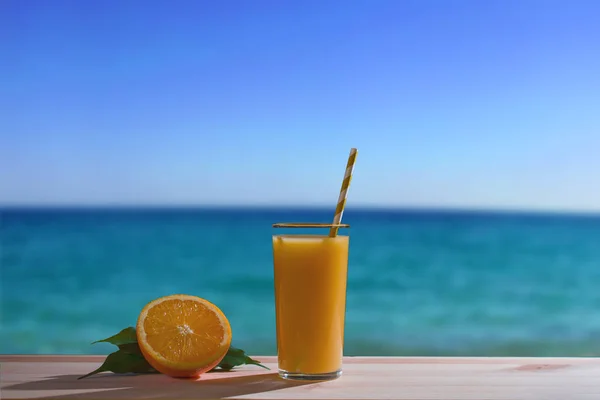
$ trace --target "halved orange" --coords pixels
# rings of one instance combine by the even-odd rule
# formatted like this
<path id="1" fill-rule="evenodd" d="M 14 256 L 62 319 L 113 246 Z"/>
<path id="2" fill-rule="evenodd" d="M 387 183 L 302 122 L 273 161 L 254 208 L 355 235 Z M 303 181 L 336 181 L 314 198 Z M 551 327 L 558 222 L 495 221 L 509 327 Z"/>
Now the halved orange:
<path id="1" fill-rule="evenodd" d="M 180 294 L 162 297 L 152 301 L 143 308 L 138 318 L 136 329 L 138 342 L 143 355 L 151 366 L 161 373 L 174 377 L 196 377 L 218 365 L 228 351 L 231 341 L 231 330 L 229 322 L 221 310 L 214 304 L 204 299 L 194 296 Z"/>

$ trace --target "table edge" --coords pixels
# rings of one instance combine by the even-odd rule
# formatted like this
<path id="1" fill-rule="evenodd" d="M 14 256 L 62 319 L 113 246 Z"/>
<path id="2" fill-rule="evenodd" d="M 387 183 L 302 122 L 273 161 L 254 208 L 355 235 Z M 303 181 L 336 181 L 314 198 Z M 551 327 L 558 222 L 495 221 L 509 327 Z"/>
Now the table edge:
<path id="1" fill-rule="evenodd" d="M 550 364 L 577 363 L 577 364 L 600 361 L 599 357 L 483 357 L 445 357 L 423 356 L 344 356 L 344 363 L 353 364 L 426 364 L 434 363 L 445 364 L 521 364 L 525 363 L 540 364 Z M 43 362 L 47 363 L 76 362 L 101 362 L 105 359 L 106 355 L 80 355 L 32 354 L 0 354 L 0 362 L 7 363 L 19 362 L 22 363 L 38 363 Z M 277 363 L 277 356 L 251 356 L 264 363 Z"/>

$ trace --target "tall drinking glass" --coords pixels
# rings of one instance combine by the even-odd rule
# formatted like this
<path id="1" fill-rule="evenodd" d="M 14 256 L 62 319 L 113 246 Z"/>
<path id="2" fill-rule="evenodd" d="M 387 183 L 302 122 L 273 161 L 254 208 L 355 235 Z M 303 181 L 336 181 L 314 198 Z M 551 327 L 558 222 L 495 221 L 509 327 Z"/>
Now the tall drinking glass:
<path id="1" fill-rule="evenodd" d="M 278 360 L 279 375 L 287 379 L 320 380 L 335 379 L 341 375 L 343 351 L 349 240 L 348 234 L 343 234 L 350 226 L 346 224 L 294 223 L 274 223 L 273 248 Z M 334 237 L 329 236 L 330 228 L 338 228 L 338 234 Z"/>

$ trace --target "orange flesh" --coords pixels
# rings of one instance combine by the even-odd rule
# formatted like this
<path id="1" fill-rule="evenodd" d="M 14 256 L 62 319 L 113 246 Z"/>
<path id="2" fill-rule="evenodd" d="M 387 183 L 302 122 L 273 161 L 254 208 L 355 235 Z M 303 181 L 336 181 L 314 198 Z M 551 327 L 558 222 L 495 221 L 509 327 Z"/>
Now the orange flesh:
<path id="1" fill-rule="evenodd" d="M 138 340 L 141 348 L 148 361 L 161 372 L 168 373 L 173 369 L 189 374 L 220 361 L 229 348 L 231 337 L 231 331 L 228 321 L 217 307 L 201 299 L 190 296 L 168 296 L 164 300 L 158 299 L 145 307 L 141 314 L 138 329 Z"/>

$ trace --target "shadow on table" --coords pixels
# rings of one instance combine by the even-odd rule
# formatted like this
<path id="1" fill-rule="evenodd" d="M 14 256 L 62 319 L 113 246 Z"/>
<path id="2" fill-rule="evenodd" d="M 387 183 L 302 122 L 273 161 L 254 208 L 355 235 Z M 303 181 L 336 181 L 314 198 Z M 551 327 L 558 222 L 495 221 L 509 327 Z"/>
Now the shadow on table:
<path id="1" fill-rule="evenodd" d="M 216 376 L 209 379 L 187 380 L 175 379 L 162 375 L 99 375 L 77 381 L 78 375 L 68 375 L 56 376 L 42 380 L 5 386 L 2 390 L 19 391 L 43 391 L 54 392 L 51 396 L 41 397 L 34 394 L 35 398 L 48 399 L 98 399 L 102 398 L 117 399 L 134 399 L 138 398 L 167 399 L 214 399 L 260 393 L 317 383 L 316 382 L 288 381 L 279 378 L 277 373 L 267 373 L 263 374 L 238 376 Z M 77 393 L 61 394 L 55 391 L 77 391 Z"/>

